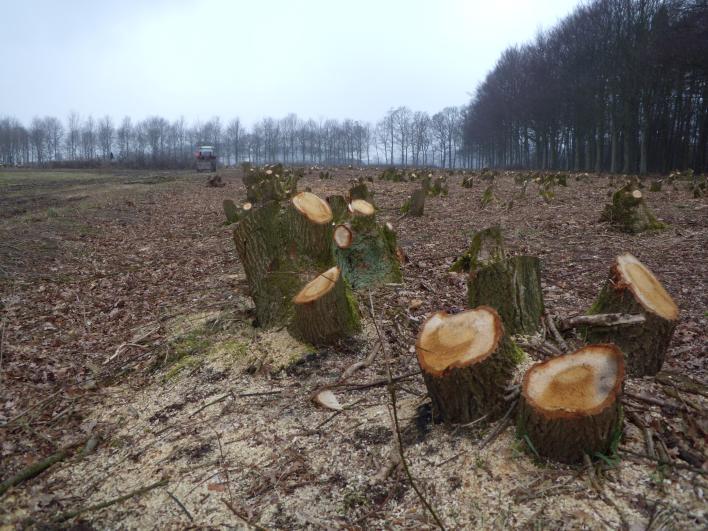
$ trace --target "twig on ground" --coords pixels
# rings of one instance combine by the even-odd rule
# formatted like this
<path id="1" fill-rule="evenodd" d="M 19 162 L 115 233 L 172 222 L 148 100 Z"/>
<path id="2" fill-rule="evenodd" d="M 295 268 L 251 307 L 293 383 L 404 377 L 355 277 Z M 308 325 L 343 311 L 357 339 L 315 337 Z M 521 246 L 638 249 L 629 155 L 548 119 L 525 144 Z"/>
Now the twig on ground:
<path id="1" fill-rule="evenodd" d="M 547 325 L 560 349 L 564 353 L 568 353 L 568 346 L 561 334 L 559 332 L 555 324 L 553 317 L 547 309 L 545 309 L 544 314 Z"/>
<path id="2" fill-rule="evenodd" d="M 167 485 L 169 481 L 168 479 L 163 479 L 159 481 L 147 486 L 134 490 L 127 494 L 98 504 L 59 514 L 54 520 L 56 522 L 64 522 L 81 514 L 98 510 L 117 504 L 150 491 L 156 488 Z"/>
<path id="3" fill-rule="evenodd" d="M 504 431 L 511 421 L 510 416 L 513 411 L 518 403 L 518 400 L 513 402 L 497 425 L 492 431 L 482 442 L 479 447 L 480 450 L 492 442 L 498 435 Z"/>
<path id="4" fill-rule="evenodd" d="M 257 396 L 264 396 L 278 394 L 282 393 L 282 389 L 278 390 L 259 392 L 251 392 L 236 394 L 232 392 L 227 393 L 205 404 L 193 412 L 189 416 L 190 418 L 194 416 L 210 406 L 214 405 L 223 401 L 230 397 L 234 398 L 239 398 Z"/>
<path id="5" fill-rule="evenodd" d="M 513 339 L 516 344 L 521 348 L 533 350 L 541 354 L 546 357 L 555 357 L 563 354 L 555 345 L 536 336 L 515 336 Z"/>
<path id="6" fill-rule="evenodd" d="M 381 343 L 379 342 L 372 350 L 370 354 L 362 361 L 354 363 L 351 365 L 344 371 L 339 379 L 338 383 L 344 382 L 355 372 L 371 365 L 375 360 L 381 348 Z"/>
<path id="7" fill-rule="evenodd" d="M 346 405 L 340 410 L 336 411 L 326 419 L 316 426 L 313 430 L 318 430 L 322 427 L 328 423 L 340 414 L 347 410 L 351 409 L 354 406 L 365 400 L 368 397 L 363 397 L 350 404 Z"/>
<path id="8" fill-rule="evenodd" d="M 191 514 L 179 499 L 173 494 L 168 490 L 166 491 L 169 496 L 179 507 L 186 515 L 189 518 L 190 522 L 194 520 Z"/>
<path id="9" fill-rule="evenodd" d="M 649 396 L 642 394 L 636 394 L 629 391 L 625 390 L 623 394 L 627 397 L 640 401 L 655 405 L 662 407 L 666 407 L 678 409 L 682 409 L 682 405 L 665 401 Z"/>
<path id="10" fill-rule="evenodd" d="M 6 425 L 8 426 L 13 423 L 17 421 L 28 413 L 43 405 L 60 393 L 63 392 L 63 388 L 60 389 L 53 393 L 49 396 L 43 400 L 32 406 L 26 409 L 22 412 L 8 421 Z"/>
<path id="11" fill-rule="evenodd" d="M 252 522 L 244 515 L 237 511 L 233 505 L 224 499 L 223 502 L 232 512 L 236 516 L 249 526 L 250 526 L 258 531 L 267 531 L 266 528 Z"/>
<path id="12" fill-rule="evenodd" d="M 373 323 L 381 344 L 382 349 L 386 358 L 386 365 L 388 381 L 388 387 L 396 433 L 398 450 L 400 455 L 400 461 L 411 485 L 423 505 L 433 518 L 440 529 L 444 530 L 445 528 L 442 522 L 433 508 L 418 487 L 407 464 L 405 457 L 397 410 L 395 387 L 393 384 L 393 378 L 390 365 L 390 359 L 384 342 L 384 338 L 375 315 L 372 295 L 370 290 L 369 293 L 370 310 Z"/>
<path id="13" fill-rule="evenodd" d="M 617 453 L 621 453 L 653 461 L 661 465 L 666 465 L 676 469 L 689 471 L 701 475 L 708 476 L 708 471 L 702 469 L 691 465 L 666 461 L 658 458 L 649 456 L 649 455 L 625 449 L 619 449 Z"/>
<path id="14" fill-rule="evenodd" d="M 331 387 L 344 387 L 353 390 L 359 390 L 382 386 L 418 375 L 420 375 L 420 371 L 411 371 L 413 372 L 406 373 L 402 375 L 394 376 L 390 379 L 386 378 L 379 379 L 359 384 L 354 383 L 352 384 L 347 383 L 335 384 Z"/>
<path id="15" fill-rule="evenodd" d="M 73 448 L 77 446 L 85 443 L 86 439 L 82 439 L 70 444 L 48 457 L 25 468 L 15 475 L 3 481 L 0 485 L 0 497 L 12 487 L 17 485 L 40 474 L 40 473 L 69 456 Z"/>

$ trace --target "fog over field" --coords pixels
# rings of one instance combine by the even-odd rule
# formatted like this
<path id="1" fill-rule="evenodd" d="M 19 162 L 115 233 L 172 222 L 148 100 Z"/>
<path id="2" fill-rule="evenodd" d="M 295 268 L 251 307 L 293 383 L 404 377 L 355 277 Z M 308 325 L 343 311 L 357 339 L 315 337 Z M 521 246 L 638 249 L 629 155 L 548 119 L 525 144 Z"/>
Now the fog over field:
<path id="1" fill-rule="evenodd" d="M 489 2 L 481 0 L 353 2 L 346 5 L 320 0 L 302 2 L 205 0 L 185 1 L 93 1 L 3 0 L 0 21 L 0 115 L 11 115 L 26 123 L 36 116 L 65 116 L 71 111 L 96 117 L 108 114 L 117 121 L 127 114 L 137 120 L 156 114 L 173 121 L 183 115 L 188 122 L 219 116 L 227 119 L 238 115 L 247 126 L 266 116 L 284 116 L 292 111 L 303 117 L 376 121 L 390 108 L 402 105 L 432 113 L 447 106 L 464 104 L 507 46 L 530 40 L 540 28 L 548 29 L 575 7 L 577 0 L 498 1 Z"/>

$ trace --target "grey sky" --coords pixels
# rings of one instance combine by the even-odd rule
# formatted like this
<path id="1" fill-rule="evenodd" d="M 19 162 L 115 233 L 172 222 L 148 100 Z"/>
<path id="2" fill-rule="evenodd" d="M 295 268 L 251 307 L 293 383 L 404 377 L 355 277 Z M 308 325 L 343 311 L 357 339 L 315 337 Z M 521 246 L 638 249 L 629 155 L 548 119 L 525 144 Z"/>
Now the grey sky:
<path id="1" fill-rule="evenodd" d="M 279 118 L 292 111 L 303 117 L 349 118 L 376 121 L 391 107 L 406 105 L 415 110 L 435 112 L 445 106 L 464 104 L 505 47 L 531 39 L 541 27 L 548 28 L 574 8 L 578 0 L 438 0 L 360 0 L 345 2 L 334 0 L 289 1 L 263 0 L 132 0 L 112 1 L 0 0 L 0 115 L 13 115 L 27 123 L 33 116 L 54 115 L 64 119 L 71 109 L 83 115 L 143 118 L 155 113 L 171 120 L 182 115 L 189 121 L 206 120 L 217 114 L 224 119 L 240 116 L 247 125 L 267 115 Z"/>

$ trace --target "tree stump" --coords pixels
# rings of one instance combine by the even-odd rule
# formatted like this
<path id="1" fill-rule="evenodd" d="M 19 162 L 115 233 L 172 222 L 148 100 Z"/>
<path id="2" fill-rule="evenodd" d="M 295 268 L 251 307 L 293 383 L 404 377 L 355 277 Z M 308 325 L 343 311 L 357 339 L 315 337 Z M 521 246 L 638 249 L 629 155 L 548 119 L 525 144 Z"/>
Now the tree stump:
<path id="1" fill-rule="evenodd" d="M 330 344 L 338 340 L 352 335 L 360 330 L 358 311 L 341 275 L 339 267 L 335 266 L 322 273 L 305 285 L 293 299 L 295 314 L 291 328 L 292 334 L 302 340 L 317 345 Z"/>
<path id="2" fill-rule="evenodd" d="M 621 391 L 624 374 L 624 362 L 622 353 L 616 346 L 607 344 L 596 344 L 587 346 L 571 354 L 549 359 L 530 368 L 525 375 L 522 384 L 521 400 L 517 420 L 517 432 L 537 455 L 568 464 L 580 462 L 585 454 L 612 453 L 621 433 L 622 416 L 619 395 Z"/>
<path id="3" fill-rule="evenodd" d="M 490 307 L 482 306 L 475 309 L 451 315 L 444 312 L 436 312 L 422 325 L 416 344 L 418 360 L 433 406 L 434 416 L 448 423 L 468 423 L 487 414 L 491 420 L 503 414 L 505 389 L 511 381 L 515 367 L 520 359 L 520 352 L 506 336 L 499 315 Z"/>
<path id="4" fill-rule="evenodd" d="M 280 201 L 284 199 L 289 198 L 296 193 L 299 176 L 289 170 L 283 169 L 282 164 L 262 169 L 251 168 L 243 175 L 242 180 L 246 188 L 248 201 L 253 202 L 264 203 L 270 201 Z"/>
<path id="5" fill-rule="evenodd" d="M 620 231 L 630 233 L 639 233 L 648 230 L 662 229 L 666 226 L 657 220 L 646 204 L 642 192 L 638 189 L 634 183 L 629 183 L 612 194 L 612 204 L 606 205 L 599 221 L 609 222 Z"/>
<path id="6" fill-rule="evenodd" d="M 333 195 L 327 197 L 327 201 L 332 211 L 333 217 L 333 221 L 336 223 L 340 223 L 347 218 L 349 214 L 349 210 L 348 203 L 345 198 L 341 195 Z"/>
<path id="7" fill-rule="evenodd" d="M 405 215 L 412 217 L 419 217 L 423 216 L 424 212 L 426 193 L 425 189 L 421 188 L 414 191 L 413 193 L 400 210 Z"/>
<path id="8" fill-rule="evenodd" d="M 468 188 L 472 188 L 474 184 L 474 180 L 473 175 L 469 175 L 469 176 L 464 177 L 462 183 L 461 182 L 462 187 Z"/>
<path id="9" fill-rule="evenodd" d="M 476 233 L 469 250 L 452 267 L 453 271 L 468 271 L 468 306 L 473 307 L 481 305 L 489 305 L 497 310 L 508 334 L 533 334 L 539 330 L 544 309 L 543 296 L 540 278 L 540 259 L 532 256 L 515 256 L 507 257 L 503 245 L 500 229 L 496 226 Z"/>
<path id="10" fill-rule="evenodd" d="M 662 367 L 669 344 L 678 319 L 678 307 L 656 277 L 636 258 L 630 254 L 625 254 L 616 258 L 611 268 L 608 280 L 588 313 L 593 314 L 618 313 L 643 314 L 646 318 L 644 322 L 628 326 L 603 328 L 589 328 L 584 331 L 587 339 L 592 342 L 610 342 L 616 344 L 624 353 L 627 372 L 630 376 L 655 375 Z"/>
<path id="11" fill-rule="evenodd" d="M 355 290 L 364 288 L 387 282 L 399 282 L 401 278 L 401 273 L 397 255 L 397 245 L 395 232 L 386 226 L 381 226 L 376 221 L 374 206 L 363 200 L 353 200 L 349 206 L 351 217 L 350 229 L 353 234 L 353 239 L 349 247 L 336 249 L 335 253 L 337 261 L 345 278 Z"/>
<path id="12" fill-rule="evenodd" d="M 356 184 L 350 188 L 349 193 L 349 202 L 359 199 L 366 201 L 373 204 L 372 198 L 373 194 L 369 191 L 365 181 L 361 181 Z"/>
<path id="13" fill-rule="evenodd" d="M 442 176 L 438 176 L 434 181 L 428 192 L 432 196 L 437 196 L 441 195 L 446 196 L 448 195 L 448 187 L 446 178 Z"/>
<path id="14" fill-rule="evenodd" d="M 321 271 L 334 265 L 332 215 L 327 203 L 310 192 L 301 192 L 285 205 L 273 200 L 259 207 L 245 210 L 234 227 L 233 236 L 236 249 L 243 266 L 255 306 L 257 323 L 262 327 L 288 324 L 292 316 L 292 298 L 307 279 Z"/>

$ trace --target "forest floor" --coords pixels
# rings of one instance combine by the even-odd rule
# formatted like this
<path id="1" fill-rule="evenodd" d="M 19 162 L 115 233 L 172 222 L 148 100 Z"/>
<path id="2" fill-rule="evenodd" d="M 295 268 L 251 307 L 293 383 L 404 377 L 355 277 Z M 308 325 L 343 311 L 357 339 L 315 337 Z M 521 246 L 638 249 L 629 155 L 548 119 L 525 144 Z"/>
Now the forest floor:
<path id="1" fill-rule="evenodd" d="M 450 196 L 428 199 L 423 218 L 400 218 L 399 209 L 417 183 L 373 182 L 379 219 L 393 223 L 407 257 L 403 283 L 360 294 L 366 332 L 335 349 L 313 352 L 282 330 L 254 329 L 245 279 L 221 211 L 223 198 L 246 201 L 239 170 L 225 170 L 225 188 L 206 188 L 206 176 L 183 172 L 0 172 L 0 478 L 4 479 L 72 444 L 78 448 L 47 470 L 0 495 L 0 524 L 5 527 L 83 525 L 82 529 L 219 527 L 302 528 L 435 528 L 434 524 L 395 459 L 390 397 L 384 384 L 388 362 L 394 375 L 406 457 L 415 482 L 447 528 L 668 529 L 705 528 L 707 516 L 708 352 L 708 199 L 692 197 L 685 182 L 645 196 L 667 230 L 627 236 L 597 221 L 610 191 L 623 180 L 594 175 L 573 177 L 546 203 L 533 183 L 522 198 L 511 174 L 497 178 L 493 202 L 481 205 L 485 182 L 463 189 L 460 175 L 449 177 Z M 419 326 L 430 311 L 463 309 L 466 299 L 465 278 L 447 270 L 468 245 L 472 232 L 494 224 L 501 225 L 510 251 L 540 256 L 545 301 L 552 314 L 570 316 L 586 312 L 605 280 L 614 256 L 628 251 L 654 271 L 681 308 L 680 318 L 662 372 L 655 378 L 627 379 L 624 402 L 628 414 L 617 459 L 599 460 L 592 469 L 541 462 L 528 453 L 509 427 L 481 449 L 496 424 L 454 428 L 432 424 L 425 389 L 412 348 Z M 375 362 L 332 390 L 346 409 L 337 415 L 311 402 L 313 391 L 338 381 L 345 369 L 380 346 L 369 310 L 370 301 L 386 340 Z M 299 183 L 323 197 L 348 191 L 350 178 L 379 175 L 376 170 L 334 170 L 333 180 L 319 180 L 315 171 Z M 654 445 L 664 448 L 671 461 L 662 465 L 646 455 L 645 435 L 630 418 L 638 419 L 652 431 Z M 102 508 L 93 507 L 147 486 L 156 488 Z M 529 350 L 525 368 L 539 357 Z"/>

